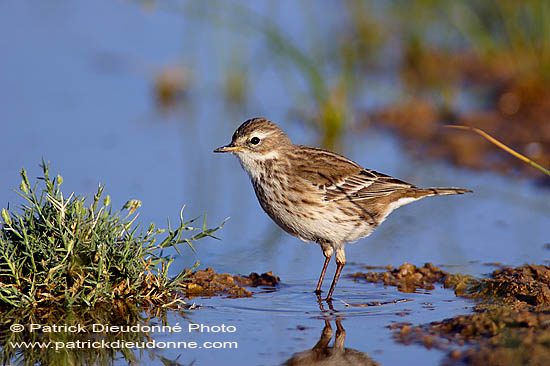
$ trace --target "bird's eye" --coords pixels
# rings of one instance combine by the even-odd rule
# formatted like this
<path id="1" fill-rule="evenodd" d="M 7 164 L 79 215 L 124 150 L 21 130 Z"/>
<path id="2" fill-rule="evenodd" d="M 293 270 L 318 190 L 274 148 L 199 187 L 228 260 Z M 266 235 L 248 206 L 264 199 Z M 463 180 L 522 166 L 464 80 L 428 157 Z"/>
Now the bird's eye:
<path id="1" fill-rule="evenodd" d="M 251 144 L 256 145 L 260 143 L 260 138 L 256 137 L 252 137 L 252 139 L 250 141 Z"/>

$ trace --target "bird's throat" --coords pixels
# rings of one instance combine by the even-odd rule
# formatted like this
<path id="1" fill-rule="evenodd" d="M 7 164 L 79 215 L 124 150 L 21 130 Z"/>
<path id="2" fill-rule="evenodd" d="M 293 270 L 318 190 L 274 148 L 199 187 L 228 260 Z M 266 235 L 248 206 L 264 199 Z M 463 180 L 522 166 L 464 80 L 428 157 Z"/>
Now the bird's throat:
<path id="1" fill-rule="evenodd" d="M 270 171 L 277 165 L 278 155 L 276 151 L 272 151 L 266 154 L 255 153 L 237 154 L 240 163 L 242 167 L 248 174 L 251 180 L 255 181 L 259 181 L 263 175 L 264 176 L 269 175 Z"/>

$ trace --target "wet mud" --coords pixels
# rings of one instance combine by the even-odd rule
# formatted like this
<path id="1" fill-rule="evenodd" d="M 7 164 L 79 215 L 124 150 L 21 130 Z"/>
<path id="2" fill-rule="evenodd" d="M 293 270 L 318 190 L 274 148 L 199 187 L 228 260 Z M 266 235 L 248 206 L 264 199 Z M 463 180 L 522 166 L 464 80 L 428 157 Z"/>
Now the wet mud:
<path id="1" fill-rule="evenodd" d="M 347 276 L 356 280 L 363 280 L 374 283 L 382 283 L 387 286 L 396 286 L 399 291 L 406 293 L 412 293 L 419 289 L 425 289 L 429 290 L 434 289 L 434 283 L 441 282 L 448 274 L 430 263 L 426 263 L 423 267 L 416 267 L 415 265 L 404 263 L 399 267 L 394 269 L 390 266 L 386 272 L 358 272 Z"/>
<path id="2" fill-rule="evenodd" d="M 263 286 L 274 287 L 280 282 L 280 278 L 273 275 L 271 271 L 260 275 L 254 272 L 247 276 L 232 275 L 227 273 L 219 274 L 215 272 L 211 267 L 206 269 L 197 271 L 189 276 L 189 283 L 185 284 L 184 292 L 187 298 L 222 295 L 232 298 L 248 297 L 252 296 L 252 292 L 247 290 L 246 287 L 258 287 Z"/>
<path id="3" fill-rule="evenodd" d="M 495 270 L 488 278 L 476 279 L 466 276 L 450 274 L 428 263 L 423 267 L 416 267 L 406 263 L 397 269 L 385 272 L 354 274 L 352 278 L 361 278 L 369 282 L 381 283 L 398 287 L 401 291 L 413 288 L 427 288 L 437 282 L 455 290 L 456 295 L 472 298 L 477 303 L 474 308 L 475 314 L 462 315 L 440 321 L 419 325 L 404 322 L 390 325 L 396 341 L 405 344 L 419 344 L 429 348 L 435 348 L 447 351 L 444 365 L 550 365 L 550 266 L 538 265 L 529 265 L 513 268 L 507 267 Z"/>

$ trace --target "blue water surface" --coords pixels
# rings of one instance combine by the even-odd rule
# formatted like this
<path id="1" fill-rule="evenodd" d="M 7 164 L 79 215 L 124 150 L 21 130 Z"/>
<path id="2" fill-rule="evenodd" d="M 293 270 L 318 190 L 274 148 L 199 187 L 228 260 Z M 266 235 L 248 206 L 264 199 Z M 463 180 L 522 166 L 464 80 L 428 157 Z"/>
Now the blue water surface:
<path id="1" fill-rule="evenodd" d="M 277 122 L 296 143 L 318 144 L 318 135 L 309 125 L 296 123 L 291 113 L 305 82 L 294 74 L 281 78 L 282 65 L 268 54 L 263 33 L 217 20 L 214 14 L 232 3 L 212 2 L 212 8 L 193 7 L 191 11 L 180 3 L 117 1 L 60 1 L 36 2 L 11 0 L 0 2 L 0 133 L 0 207 L 17 206 L 21 200 L 10 190 L 20 185 L 19 169 L 26 168 L 32 180 L 40 174 L 39 164 L 42 158 L 51 161 L 52 173 L 64 175 L 63 191 L 92 196 L 101 182 L 116 208 L 133 198 L 143 202 L 138 221 L 145 225 L 177 220 L 183 204 L 186 219 L 206 213 L 211 226 L 231 217 L 218 235 L 222 240 L 206 239 L 196 244 L 197 253 L 185 250 L 174 262 L 173 273 L 200 261 L 200 268 L 213 267 L 216 271 L 237 274 L 272 271 L 282 279 L 281 287 L 245 299 L 207 298 L 193 299 L 202 308 L 186 312 L 187 321 L 170 314 L 169 322 L 235 325 L 236 333 L 151 334 L 156 339 L 207 341 L 226 340 L 238 342 L 238 349 L 161 349 L 147 351 L 189 364 L 239 363 L 248 365 L 279 364 L 317 344 L 328 319 L 335 333 L 337 318 L 346 332 L 345 347 L 365 353 L 379 363 L 438 365 L 446 352 L 394 343 L 388 325 L 404 321 L 420 324 L 470 312 L 472 304 L 441 288 L 409 294 L 379 285 L 356 282 L 343 276 L 336 290 L 333 310 L 321 309 L 313 292 L 324 259 L 318 246 L 299 241 L 278 229 L 260 208 L 247 177 L 234 157 L 211 153 L 214 148 L 228 143 L 235 128 L 248 117 L 265 116 Z M 429 198 L 399 209 L 368 238 L 347 246 L 346 274 L 362 270 L 362 266 L 431 262 L 450 271 L 481 275 L 492 271 L 489 261 L 518 266 L 525 263 L 548 263 L 548 224 L 550 217 L 550 193 L 525 181 L 487 172 L 473 172 L 431 160 L 418 160 L 406 154 L 396 136 L 372 129 L 345 134 L 342 152 L 362 165 L 422 186 L 456 186 L 474 190 L 474 195 Z M 309 6 L 296 7 L 292 2 L 244 2 L 239 5 L 281 24 L 296 46 L 307 48 L 308 18 L 330 40 L 331 31 L 345 19 L 334 3 L 328 1 L 324 12 Z M 180 67 L 188 71 L 189 86 L 183 103 L 165 111 L 156 106 L 153 84 L 158 74 L 167 67 Z M 224 97 L 224 78 L 235 62 L 247 71 L 246 102 L 239 106 L 230 105 Z M 357 105 L 365 108 L 399 95 L 398 85 L 373 76 L 373 84 L 365 86 Z M 373 307 L 355 307 L 346 305 L 401 299 L 409 301 Z M 141 362 L 149 363 L 145 352 Z M 332 277 L 333 263 L 326 278 Z"/>

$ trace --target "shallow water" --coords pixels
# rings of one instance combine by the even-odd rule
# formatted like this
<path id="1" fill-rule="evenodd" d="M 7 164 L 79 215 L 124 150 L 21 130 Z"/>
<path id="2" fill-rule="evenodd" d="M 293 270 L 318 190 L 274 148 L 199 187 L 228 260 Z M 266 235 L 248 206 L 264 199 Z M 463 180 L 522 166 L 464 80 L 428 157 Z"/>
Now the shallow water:
<path id="1" fill-rule="evenodd" d="M 321 337 L 326 319 L 334 332 L 329 346 L 333 346 L 336 334 L 338 320 L 345 331 L 344 348 L 357 350 L 382 364 L 405 364 L 412 359 L 423 360 L 423 364 L 438 364 L 443 352 L 430 351 L 418 346 L 396 346 L 391 337 L 391 331 L 386 327 L 394 322 L 428 322 L 434 319 L 441 319 L 453 314 L 469 313 L 472 304 L 439 287 L 431 291 L 403 294 L 392 288 L 343 280 L 331 310 L 325 302 L 320 306 L 311 290 L 311 283 L 304 281 L 285 283 L 276 291 L 257 294 L 253 298 L 232 299 L 222 298 L 194 299 L 195 304 L 202 304 L 203 309 L 187 313 L 189 324 L 175 318 L 169 324 L 179 323 L 184 329 L 180 336 L 174 337 L 163 335 L 156 338 L 163 339 L 193 341 L 201 345 L 205 342 L 238 342 L 233 348 L 212 350 L 203 348 L 190 350 L 157 350 L 156 354 L 172 359 L 180 355 L 178 362 L 185 364 L 194 361 L 209 364 L 223 360 L 229 362 L 243 364 L 269 365 L 282 363 L 299 353 L 307 351 L 314 347 Z M 352 305 L 364 304 L 365 300 L 372 301 L 385 301 L 402 300 L 397 303 L 378 306 L 358 307 Z M 235 326 L 236 332 L 209 332 L 206 327 L 219 326 Z M 190 323 L 204 326 L 203 332 L 194 331 L 187 333 Z"/>
<path id="2" fill-rule="evenodd" d="M 186 312 L 190 321 L 207 325 L 234 325 L 238 330 L 231 334 L 151 334 L 155 340 L 187 340 L 199 342 L 223 340 L 238 341 L 238 349 L 212 350 L 157 350 L 153 352 L 185 364 L 209 364 L 226 361 L 254 364 L 278 364 L 316 345 L 328 320 L 336 335 L 337 319 L 345 330 L 345 347 L 361 351 L 382 364 L 439 364 L 444 352 L 393 343 L 388 325 L 397 322 L 425 323 L 472 311 L 470 303 L 441 288 L 406 295 L 392 288 L 358 282 L 342 277 L 335 291 L 334 310 L 321 309 L 313 292 L 324 259 L 318 246 L 301 242 L 280 231 L 260 209 L 250 183 L 234 157 L 212 154 L 213 149 L 228 142 L 234 129 L 247 118 L 263 114 L 279 123 L 296 143 L 317 144 L 315 132 L 306 126 L 288 122 L 288 108 L 295 103 L 274 71 L 276 64 L 263 65 L 263 57 L 246 58 L 251 80 L 248 103 L 236 109 L 224 104 L 220 81 L 232 47 L 257 46 L 263 41 L 258 35 L 245 36 L 171 11 L 150 9 L 125 1 L 57 2 L 52 5 L 11 1 L 0 3 L 0 46 L 9 52 L 0 59 L 0 119 L 2 126 L 2 153 L 0 157 L 0 205 L 21 203 L 11 189 L 19 186 L 19 168 L 28 168 L 30 178 L 38 175 L 41 156 L 52 162 L 52 171 L 64 175 L 63 190 L 92 196 L 99 182 L 106 184 L 114 207 L 121 207 L 128 198 L 143 200 L 140 219 L 144 226 L 153 221 L 161 227 L 168 216 L 175 222 L 184 203 L 187 219 L 206 212 L 212 227 L 228 216 L 232 217 L 218 234 L 222 240 L 207 239 L 196 244 L 197 254 L 184 250 L 185 257 L 176 257 L 173 273 L 200 261 L 201 268 L 212 267 L 218 272 L 246 274 L 271 270 L 283 280 L 279 288 L 244 299 L 210 298 L 192 300 L 203 308 Z M 403 151 L 399 140 L 386 132 L 370 130 L 365 133 L 350 133 L 344 137 L 345 154 L 362 165 L 422 186 L 456 186 L 475 190 L 471 195 L 427 199 L 399 209 L 368 238 L 346 247 L 348 262 L 343 275 L 362 270 L 361 266 L 432 262 L 452 272 L 481 275 L 494 269 L 484 263 L 497 262 L 512 265 L 549 262 L 547 224 L 550 217 L 550 193 L 527 182 L 493 174 L 455 169 L 441 162 L 413 159 Z M 161 113 L 155 107 L 151 84 L 156 71 L 173 64 L 183 64 L 194 72 L 187 102 L 174 111 Z M 360 98 L 368 104 L 395 93 L 395 89 L 375 87 Z M 284 4 L 279 12 L 290 33 L 301 26 L 299 13 L 287 19 Z M 384 302 L 400 299 L 412 300 L 374 307 L 345 306 L 377 301 Z M 324 289 L 328 286 L 335 267 L 330 264 Z M 184 322 L 171 312 L 170 322 Z M 147 354 L 140 356 L 143 363 L 149 363 Z"/>

